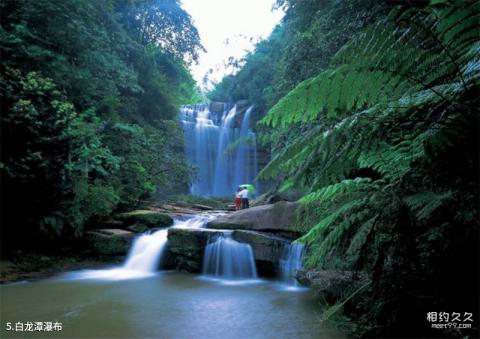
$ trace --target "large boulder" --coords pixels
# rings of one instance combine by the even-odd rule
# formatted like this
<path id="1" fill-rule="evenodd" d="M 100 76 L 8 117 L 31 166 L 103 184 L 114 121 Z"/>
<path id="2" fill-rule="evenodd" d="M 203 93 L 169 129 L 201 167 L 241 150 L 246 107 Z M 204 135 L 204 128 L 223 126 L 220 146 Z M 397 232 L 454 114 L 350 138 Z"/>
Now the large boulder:
<path id="1" fill-rule="evenodd" d="M 224 232 L 214 230 L 187 228 L 170 228 L 168 231 L 168 245 L 167 256 L 170 257 L 168 266 L 172 266 L 180 270 L 194 273 L 198 273 L 202 271 L 202 266 L 204 251 L 209 239 L 210 235 L 220 235 Z"/>
<path id="2" fill-rule="evenodd" d="M 171 226 L 174 222 L 171 216 L 157 211 L 147 210 L 136 210 L 133 211 L 116 215 L 115 218 L 123 222 L 124 225 L 129 226 L 136 224 L 142 224 L 148 227 L 164 227 Z"/>
<path id="3" fill-rule="evenodd" d="M 127 254 L 130 247 L 134 238 L 135 234 L 131 232 L 119 229 L 100 229 L 102 230 L 90 231 L 86 232 L 84 239 L 85 239 L 88 248 L 97 255 L 123 255 Z"/>
<path id="4" fill-rule="evenodd" d="M 125 230 L 127 230 L 136 233 L 144 233 L 150 230 L 151 229 L 147 226 L 143 224 L 135 224 L 130 226 Z"/>
<path id="5" fill-rule="evenodd" d="M 289 242 L 284 238 L 273 235 L 255 231 L 239 230 L 235 230 L 233 233 L 233 239 L 239 242 L 251 244 L 254 254 L 258 273 L 265 276 L 275 276 L 278 271 L 278 265 L 282 250 Z"/>
<path id="6" fill-rule="evenodd" d="M 216 219 L 207 223 L 207 228 L 218 229 L 238 229 L 259 231 L 275 233 L 292 239 L 300 236 L 299 232 L 294 229 L 295 217 L 295 213 L 298 203 L 282 201 L 277 203 L 252 207 L 248 209 L 237 211 Z"/>
<path id="7" fill-rule="evenodd" d="M 224 233 L 225 231 L 209 229 L 170 228 L 168 232 L 168 249 L 167 253 L 168 261 L 167 266 L 194 273 L 198 273 L 202 271 L 202 267 L 205 248 L 212 236 L 217 237 Z M 258 274 L 266 276 L 274 276 L 278 271 L 278 264 L 283 246 L 289 242 L 285 239 L 273 235 L 252 231 L 236 230 L 232 232 L 232 238 L 239 242 L 250 244 L 254 253 Z"/>
<path id="8" fill-rule="evenodd" d="M 106 219 L 108 220 L 103 220 L 99 221 L 96 228 L 101 229 L 114 229 L 123 228 L 124 226 L 124 225 L 123 221 L 119 220 L 111 219 Z"/>

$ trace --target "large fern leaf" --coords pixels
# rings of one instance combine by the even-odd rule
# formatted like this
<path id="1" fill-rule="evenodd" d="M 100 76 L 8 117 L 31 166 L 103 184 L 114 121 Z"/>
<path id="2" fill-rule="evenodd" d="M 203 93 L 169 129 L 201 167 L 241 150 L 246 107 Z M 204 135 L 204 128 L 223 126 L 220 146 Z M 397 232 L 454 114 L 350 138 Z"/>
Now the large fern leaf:
<path id="1" fill-rule="evenodd" d="M 337 195 L 355 191 L 360 190 L 364 190 L 369 188 L 369 184 L 372 180 L 369 178 L 357 178 L 353 179 L 345 179 L 338 183 L 327 186 L 317 191 L 311 193 L 303 197 L 299 201 L 302 203 L 323 202 L 323 201 L 331 199 Z"/>
<path id="2" fill-rule="evenodd" d="M 427 219 L 440 207 L 446 203 L 449 199 L 453 197 L 454 193 L 455 192 L 449 191 L 443 193 L 427 192 L 422 192 L 411 195 L 404 198 L 405 203 L 415 212 L 415 215 L 418 220 L 423 220 Z"/>

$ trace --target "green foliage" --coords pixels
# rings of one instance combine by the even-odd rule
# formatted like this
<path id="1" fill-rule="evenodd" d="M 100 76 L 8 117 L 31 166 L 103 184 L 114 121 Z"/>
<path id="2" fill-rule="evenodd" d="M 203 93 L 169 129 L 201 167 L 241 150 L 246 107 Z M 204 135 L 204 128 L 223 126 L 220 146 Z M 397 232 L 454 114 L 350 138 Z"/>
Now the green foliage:
<path id="1" fill-rule="evenodd" d="M 260 173 L 260 178 L 275 180 L 281 190 L 295 188 L 307 191 L 297 212 L 297 229 L 305 234 L 298 240 L 308 244 L 307 268 L 334 270 L 362 270 L 371 274 L 371 288 L 359 292 L 363 296 L 353 299 L 335 300 L 331 313 L 343 312 L 348 316 L 358 317 L 360 335 L 405 336 L 412 334 L 402 325 L 410 322 L 410 307 L 414 305 L 423 311 L 430 308 L 451 306 L 474 307 L 468 294 L 476 294 L 478 279 L 472 279 L 472 272 L 478 271 L 477 253 L 474 238 L 478 240 L 478 182 L 479 56 L 480 7 L 478 1 L 443 1 L 424 6 L 395 6 L 387 13 L 379 15 L 373 23 L 358 31 L 329 58 L 329 63 L 300 82 L 273 105 L 258 127 L 268 134 L 262 139 L 272 145 L 272 159 Z M 285 24 L 291 20 L 304 29 L 299 31 L 296 43 L 310 39 L 316 21 L 304 16 L 294 16 L 305 8 L 311 8 L 312 3 L 286 0 L 278 3 L 288 9 Z M 468 293 L 457 284 L 458 275 L 468 282 Z M 438 280 L 445 284 L 431 292 L 430 286 Z M 416 295 L 428 294 L 428 301 Z"/>
<path id="2" fill-rule="evenodd" d="M 346 179 L 338 183 L 324 187 L 316 192 L 313 192 L 301 198 L 299 201 L 303 203 L 321 202 L 333 199 L 337 194 L 343 194 L 349 192 L 361 190 L 366 188 L 370 188 L 370 185 L 367 185 L 371 182 L 371 178 L 356 178 L 354 179 Z"/>
<path id="3" fill-rule="evenodd" d="M 375 2 L 363 0 L 341 1 L 304 1 L 290 0 L 285 8 L 286 13 L 282 23 L 275 28 L 269 38 L 257 44 L 254 52 L 249 54 L 241 61 L 244 65 L 236 74 L 225 77 L 208 95 L 211 100 L 224 101 L 234 101 L 245 99 L 256 105 L 255 119 L 261 118 L 276 102 L 302 81 L 316 75 L 328 65 L 330 59 L 355 32 L 373 19 L 377 13 L 384 10 L 382 5 Z M 266 131 L 264 137 L 269 138 L 270 131 Z M 276 144 L 278 139 L 273 138 L 272 144 Z"/>
<path id="4" fill-rule="evenodd" d="M 26 233 L 46 238 L 81 236 L 85 227 L 121 208 L 132 208 L 155 191 L 164 194 L 185 190 L 191 177 L 183 156 L 183 142 L 176 116 L 180 103 L 199 100 L 195 83 L 186 67 L 188 63 L 197 59 L 201 47 L 198 34 L 189 16 L 180 6 L 178 1 L 71 0 L 61 1 L 46 0 L 32 1 L 1 1 L 2 20 L 0 29 L 1 67 L 1 159 L 2 191 L 8 199 L 2 199 L 2 223 L 9 225 L 5 230 L 5 239 L 12 239 L 2 248 L 30 246 L 21 236 Z"/>
<path id="5" fill-rule="evenodd" d="M 419 220 L 427 220 L 431 218 L 433 213 L 440 207 L 451 199 L 453 198 L 453 192 L 449 191 L 444 193 L 436 193 L 426 191 L 428 192 L 421 192 L 411 195 L 404 197 L 404 200 L 408 207 L 415 213 L 415 217 Z"/>
<path id="6" fill-rule="evenodd" d="M 169 203 L 173 203 L 180 206 L 189 207 L 194 204 L 199 204 L 211 207 L 214 209 L 222 210 L 226 209 L 229 205 L 233 203 L 231 196 L 225 197 L 206 197 L 189 194 L 188 195 L 184 194 L 179 195 L 174 195 L 170 196 L 165 200 Z"/>
<path id="7" fill-rule="evenodd" d="M 452 105 L 460 94 L 476 84 L 463 78 L 456 61 L 449 60 L 450 53 L 437 41 L 445 36 L 445 31 L 452 27 L 439 25 L 433 31 L 401 26 L 407 19 L 422 27 L 430 27 L 433 14 L 419 14 L 414 11 L 406 11 L 400 14 L 394 9 L 391 14 L 369 28 L 339 51 L 333 59 L 334 68 L 323 72 L 318 76 L 303 82 L 275 105 L 261 122 L 272 127 L 293 125 L 308 122 L 320 121 L 322 122 L 287 144 L 262 171 L 261 175 L 266 179 L 283 174 L 290 176 L 293 170 L 297 177 L 305 177 L 309 172 L 334 173 L 331 169 L 346 172 L 355 168 L 357 164 L 377 170 L 386 176 L 401 177 L 413 161 L 422 155 L 423 146 L 436 131 L 439 122 L 433 117 L 435 105 L 443 101 Z M 442 42 L 463 56 L 470 48 L 454 35 Z M 399 137 L 381 135 L 389 126 L 395 130 L 398 121 L 413 134 Z M 413 112 L 413 119 L 418 119 L 417 124 L 401 121 L 415 109 L 429 109 L 425 106 L 431 107 L 427 122 Z M 463 20 L 472 14 L 459 9 L 457 20 Z M 432 62 L 437 64 L 442 58 L 441 67 L 431 71 Z M 416 48 L 420 39 L 429 48 Z M 384 139 L 383 143 L 372 143 L 375 137 Z M 318 159 L 329 159 L 318 166 Z M 474 12 L 476 7 L 465 6 Z M 467 26 L 467 29 L 474 30 L 475 26 Z M 339 158 L 343 164 L 337 168 Z M 469 59 L 464 59 L 465 64 L 471 63 Z M 298 168 L 304 173 L 300 176 Z M 441 119 L 448 119 L 445 114 Z"/>

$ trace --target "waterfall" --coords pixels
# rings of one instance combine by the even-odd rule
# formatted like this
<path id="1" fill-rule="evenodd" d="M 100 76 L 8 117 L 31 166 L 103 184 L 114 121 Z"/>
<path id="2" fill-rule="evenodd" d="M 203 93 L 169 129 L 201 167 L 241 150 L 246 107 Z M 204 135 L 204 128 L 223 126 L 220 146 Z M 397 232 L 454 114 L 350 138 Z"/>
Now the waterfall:
<path id="1" fill-rule="evenodd" d="M 152 273 L 157 270 L 160 260 L 166 246 L 168 229 L 163 229 L 151 234 L 141 235 L 135 239 L 133 245 L 123 266 L 123 269 L 139 272 Z"/>
<path id="2" fill-rule="evenodd" d="M 231 185 L 230 178 L 231 174 L 236 164 L 232 163 L 232 156 L 227 148 L 235 139 L 235 130 L 233 127 L 234 120 L 236 113 L 236 106 L 234 106 L 227 114 L 222 117 L 222 123 L 220 127 L 220 134 L 218 146 L 217 157 L 215 164 L 213 195 L 218 196 L 225 196 L 230 195 L 235 191 L 235 187 Z"/>
<path id="3" fill-rule="evenodd" d="M 135 239 L 124 263 L 122 266 L 110 269 L 98 270 L 86 270 L 69 273 L 66 278 L 75 280 L 80 279 L 94 279 L 117 280 L 149 277 L 156 274 L 168 241 L 167 237 L 168 233 L 168 227 L 149 234 L 141 234 Z M 207 222 L 215 218 L 216 214 L 201 214 L 185 219 L 175 219 L 172 228 L 203 228 Z"/>
<path id="4" fill-rule="evenodd" d="M 253 106 L 249 107 L 245 112 L 240 122 L 238 115 L 242 113 L 238 111 L 237 106 L 230 107 L 224 103 L 223 113 L 215 113 L 210 111 L 210 106 L 206 104 L 182 106 L 180 113 L 180 118 L 184 131 L 185 151 L 186 159 L 192 164 L 196 166 L 197 176 L 190 189 L 191 193 L 206 196 L 228 196 L 233 195 L 239 185 L 243 184 L 252 183 L 258 173 L 258 167 L 256 137 L 250 127 L 251 117 Z M 257 183 L 257 192 L 260 190 Z"/>
<path id="5" fill-rule="evenodd" d="M 256 141 L 255 134 L 249 129 L 251 112 L 253 111 L 253 105 L 246 110 L 241 126 L 239 136 L 238 138 L 241 142 L 237 150 L 235 158 L 234 177 L 234 182 L 237 186 L 246 183 L 251 183 L 255 177 L 251 176 L 257 174 L 258 170 L 256 163 L 257 159 L 256 154 Z"/>
<path id="6" fill-rule="evenodd" d="M 215 164 L 217 157 L 217 147 L 219 135 L 219 127 L 212 121 L 210 112 L 207 105 L 199 105 L 192 108 L 188 107 L 183 107 L 181 113 L 185 139 L 185 154 L 188 161 L 193 164 L 197 165 L 198 175 L 199 180 L 194 183 L 191 188 L 191 193 L 202 195 L 211 195 L 214 184 L 213 177 L 210 173 L 215 173 Z"/>
<path id="7" fill-rule="evenodd" d="M 302 262 L 303 258 L 304 244 L 293 242 L 287 246 L 284 246 L 279 263 L 280 270 L 282 281 L 287 284 L 294 286 L 298 286 L 298 282 L 295 278 L 296 271 L 303 268 L 303 264 Z"/>
<path id="8" fill-rule="evenodd" d="M 219 236 L 215 239 L 211 239 L 205 249 L 203 265 L 203 274 L 218 277 L 225 279 L 237 279 L 241 278 L 245 279 L 253 279 L 257 278 L 256 268 L 254 258 L 253 251 L 250 245 L 241 243 L 236 241 L 231 238 L 231 233 L 226 233 L 223 235 Z"/>

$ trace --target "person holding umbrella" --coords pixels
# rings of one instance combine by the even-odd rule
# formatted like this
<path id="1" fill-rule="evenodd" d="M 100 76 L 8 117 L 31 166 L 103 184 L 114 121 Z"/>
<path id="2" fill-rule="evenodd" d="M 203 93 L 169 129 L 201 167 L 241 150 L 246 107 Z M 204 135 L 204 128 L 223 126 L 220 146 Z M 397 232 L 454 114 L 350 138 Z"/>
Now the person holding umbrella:
<path id="1" fill-rule="evenodd" d="M 249 202 L 248 198 L 249 192 L 247 188 L 242 186 L 242 190 L 239 193 L 241 200 L 241 209 L 249 208 Z"/>
<path id="2" fill-rule="evenodd" d="M 250 193 L 254 194 L 255 192 L 254 186 L 249 184 L 245 184 L 240 186 L 242 189 L 238 194 L 240 195 L 241 199 L 241 209 L 249 208 L 249 195 Z"/>

